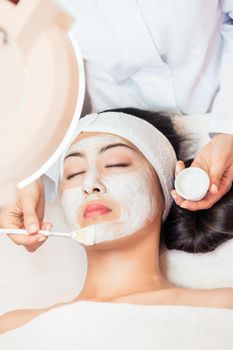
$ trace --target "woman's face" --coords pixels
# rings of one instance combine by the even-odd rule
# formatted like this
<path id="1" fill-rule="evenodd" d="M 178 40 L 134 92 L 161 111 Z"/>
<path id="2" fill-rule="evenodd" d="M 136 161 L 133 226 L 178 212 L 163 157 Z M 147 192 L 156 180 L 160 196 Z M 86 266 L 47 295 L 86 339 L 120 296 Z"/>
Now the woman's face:
<path id="1" fill-rule="evenodd" d="M 161 188 L 156 174 L 153 168 L 137 148 L 127 140 L 115 135 L 102 133 L 83 133 L 75 140 L 67 153 L 64 162 L 64 171 L 61 185 L 62 201 L 63 208 L 68 222 L 73 229 L 80 228 L 95 224 L 100 224 L 102 234 L 98 241 L 107 241 L 126 236 L 135 233 L 143 227 L 148 221 L 152 221 L 155 217 L 161 205 Z"/>

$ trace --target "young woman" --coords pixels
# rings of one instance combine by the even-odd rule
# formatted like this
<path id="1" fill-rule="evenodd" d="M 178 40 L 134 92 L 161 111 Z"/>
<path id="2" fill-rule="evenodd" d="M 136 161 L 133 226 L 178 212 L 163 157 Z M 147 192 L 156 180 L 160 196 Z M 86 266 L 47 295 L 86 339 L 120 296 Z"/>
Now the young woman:
<path id="1" fill-rule="evenodd" d="M 85 248 L 88 261 L 88 269 L 85 283 L 80 294 L 68 303 L 57 304 L 47 308 L 36 310 L 20 310 L 6 313 L 0 319 L 0 332 L 2 333 L 26 324 L 41 314 L 47 312 L 52 308 L 60 307 L 81 301 L 88 301 L 156 305 L 177 305 L 233 308 L 233 288 L 225 288 L 208 290 L 180 288 L 166 280 L 159 268 L 159 249 L 161 241 L 161 231 L 165 226 L 165 242 L 170 246 L 193 251 L 211 250 L 223 241 L 232 237 L 233 194 L 231 190 L 221 204 L 210 210 L 208 216 L 211 226 L 207 233 L 208 220 L 202 217 L 202 213 L 187 213 L 186 209 L 173 209 L 167 219 L 172 203 L 170 192 L 173 186 L 175 165 L 179 154 L 182 137 L 178 135 L 170 119 L 155 113 L 131 109 L 123 109 L 87 116 L 81 120 L 77 134 L 71 146 L 64 155 L 61 167 L 61 192 L 63 209 L 71 228 L 75 230 L 94 225 L 95 230 L 91 231 L 84 237 L 77 239 Z M 210 220 L 212 215 L 216 216 L 217 223 Z M 193 214 L 194 216 L 190 225 L 190 218 Z M 186 215 L 188 221 L 185 226 Z M 215 232 L 216 227 L 220 230 Z"/>

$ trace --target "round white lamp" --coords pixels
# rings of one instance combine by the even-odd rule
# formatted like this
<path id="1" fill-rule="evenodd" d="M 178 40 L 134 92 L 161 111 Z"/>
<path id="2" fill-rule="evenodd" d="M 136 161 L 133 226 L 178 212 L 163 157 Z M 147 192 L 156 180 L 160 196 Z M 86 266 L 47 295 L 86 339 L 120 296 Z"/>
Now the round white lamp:
<path id="1" fill-rule="evenodd" d="M 82 57 L 72 31 L 73 18 L 61 8 L 51 0 L 0 0 L 0 7 L 0 135 L 0 206 L 12 201 L 16 193 L 16 187 L 23 187 L 29 184 L 42 175 L 56 161 L 71 139 L 81 114 L 85 92 L 85 78 Z"/>

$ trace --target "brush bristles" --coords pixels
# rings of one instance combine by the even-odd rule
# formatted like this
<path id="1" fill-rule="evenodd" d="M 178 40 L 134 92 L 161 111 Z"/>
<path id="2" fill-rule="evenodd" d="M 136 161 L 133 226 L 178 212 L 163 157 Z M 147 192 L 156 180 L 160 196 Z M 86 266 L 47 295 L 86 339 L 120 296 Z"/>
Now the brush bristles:
<path id="1" fill-rule="evenodd" d="M 96 230 L 95 229 L 95 225 L 93 225 L 80 229 L 78 229 L 72 233 L 72 238 L 79 243 L 86 245 L 91 245 L 95 244 L 95 234 Z"/>

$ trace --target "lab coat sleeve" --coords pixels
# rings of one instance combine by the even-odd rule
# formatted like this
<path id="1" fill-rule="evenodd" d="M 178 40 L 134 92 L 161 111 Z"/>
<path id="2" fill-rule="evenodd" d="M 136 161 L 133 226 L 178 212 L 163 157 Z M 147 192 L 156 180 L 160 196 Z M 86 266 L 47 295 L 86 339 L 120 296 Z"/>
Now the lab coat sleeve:
<path id="1" fill-rule="evenodd" d="M 44 186 L 45 196 L 45 200 L 46 202 L 50 202 L 56 198 L 58 194 L 59 180 L 60 168 L 59 170 L 60 162 L 58 159 L 48 170 L 42 177 L 42 179 Z"/>
<path id="2" fill-rule="evenodd" d="M 220 88 L 218 93 L 214 101 L 211 113 L 212 115 L 209 131 L 210 136 L 216 133 L 222 133 L 233 134 L 233 0 L 220 0 L 221 7 L 226 16 L 226 19 L 223 24 L 221 28 L 221 33 L 223 40 L 223 53 L 221 61 L 220 80 Z"/>

